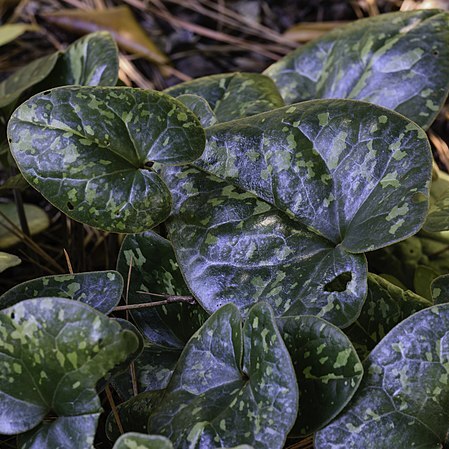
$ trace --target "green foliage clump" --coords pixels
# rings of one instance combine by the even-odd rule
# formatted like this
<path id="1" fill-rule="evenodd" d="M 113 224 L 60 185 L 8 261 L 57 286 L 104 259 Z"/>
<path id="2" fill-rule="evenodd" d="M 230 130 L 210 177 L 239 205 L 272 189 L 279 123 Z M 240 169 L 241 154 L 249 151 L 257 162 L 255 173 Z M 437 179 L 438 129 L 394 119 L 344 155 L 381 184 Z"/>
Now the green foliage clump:
<path id="1" fill-rule="evenodd" d="M 233 73 L 200 78 L 159 92 L 117 87 L 117 49 L 108 34 L 96 33 L 79 40 L 65 51 L 34 62 L 0 85 L 0 105 L 11 153 L 25 180 L 66 215 L 85 224 L 111 232 L 126 233 L 115 270 L 41 278 L 20 285 L 0 296 L 0 418 L 0 433 L 19 434 L 19 448 L 92 448 L 101 409 L 98 394 L 109 382 L 124 401 L 116 409 L 126 434 L 121 436 L 114 416 L 108 416 L 105 432 L 116 448 L 179 449 L 282 449 L 288 437 L 302 438 L 314 434 L 316 449 L 411 448 L 433 449 L 447 445 L 449 398 L 449 264 L 444 252 L 449 246 L 449 182 L 432 170 L 432 156 L 425 132 L 441 109 L 449 90 L 449 14 L 436 10 L 387 14 L 347 25 L 291 53 L 261 74 Z M 165 304 L 131 309 L 132 323 L 107 317 L 120 301 L 125 278 L 128 282 L 127 302 L 132 306 L 166 297 Z M 139 394 L 135 395 L 128 367 L 132 360 Z M 169 239 L 159 234 L 163 222 Z"/>

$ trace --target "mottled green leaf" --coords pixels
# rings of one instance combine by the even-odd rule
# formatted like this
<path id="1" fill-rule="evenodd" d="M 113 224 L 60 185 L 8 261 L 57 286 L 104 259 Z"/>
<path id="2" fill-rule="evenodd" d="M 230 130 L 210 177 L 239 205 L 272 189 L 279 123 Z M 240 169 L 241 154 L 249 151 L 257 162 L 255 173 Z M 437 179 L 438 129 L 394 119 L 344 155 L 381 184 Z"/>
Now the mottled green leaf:
<path id="1" fill-rule="evenodd" d="M 61 297 L 83 302 L 105 314 L 109 313 L 119 303 L 123 289 L 123 280 L 121 274 L 114 271 L 98 271 L 96 272 L 91 272 L 61 275 L 46 276 L 35 279 L 19 284 L 0 296 L 0 308 L 9 307 L 25 299 L 29 299 L 39 297 Z"/>
<path id="2" fill-rule="evenodd" d="M 252 308 L 243 329 L 240 314 L 233 304 L 226 305 L 209 318 L 200 330 L 194 335 L 186 346 L 159 406 L 150 416 L 148 427 L 150 432 L 158 432 L 169 437 L 176 448 L 218 448 L 245 443 L 261 448 L 273 449 L 282 448 L 288 432 L 296 420 L 298 395 L 295 373 L 287 350 L 277 329 L 273 314 L 268 305 L 261 303 Z"/>
<path id="3" fill-rule="evenodd" d="M 23 449 L 48 449 L 52 448 L 89 449 L 93 449 L 94 437 L 96 430 L 100 413 L 94 413 L 77 416 L 63 416 L 59 417 L 55 420 L 50 419 L 28 432 L 17 436 L 18 448 Z"/>
<path id="4" fill-rule="evenodd" d="M 415 270 L 414 277 L 414 290 L 417 294 L 426 299 L 431 301 L 432 297 L 431 290 L 431 285 L 432 281 L 438 277 L 439 273 L 430 266 L 422 265 L 418 265 Z"/>
<path id="5" fill-rule="evenodd" d="M 0 251 L 0 273 L 1 273 L 7 269 L 18 265 L 21 263 L 21 259 L 15 255 L 8 253 Z"/>
<path id="6" fill-rule="evenodd" d="M 47 80 L 47 88 L 65 85 L 100 86 L 115 86 L 118 78 L 119 63 L 118 52 L 116 44 L 110 33 L 102 31 L 89 34 L 71 44 L 61 56 L 49 80 Z"/>
<path id="7" fill-rule="evenodd" d="M 125 237 L 118 256 L 117 269 L 126 280 L 131 266 L 131 275 L 129 281 L 128 304 L 137 304 L 158 301 L 164 298 L 140 293 L 139 292 L 185 296 L 191 296 L 180 271 L 170 242 L 153 232 L 149 231 L 144 233 Z M 180 351 L 192 335 L 206 320 L 207 314 L 199 305 L 193 305 L 185 303 L 175 303 L 162 306 L 131 310 L 130 312 L 137 326 L 145 336 L 148 341 L 156 345 L 163 346 Z"/>
<path id="8" fill-rule="evenodd" d="M 386 14 L 358 21 L 335 30 L 321 38 L 299 48 L 268 68 L 264 73 L 274 80 L 287 104 L 318 98 L 345 98 L 363 100 L 395 110 L 411 119 L 421 126 L 428 127 L 432 123 L 445 100 L 449 87 L 449 14 L 438 10 L 421 10 Z"/>
<path id="9" fill-rule="evenodd" d="M 334 418 L 350 400 L 355 392 L 362 378 L 363 372 L 362 366 L 355 350 L 348 338 L 340 329 L 317 317 L 311 316 L 281 317 L 277 321 L 281 335 L 290 354 L 296 374 L 299 390 L 299 410 L 297 420 L 289 435 L 305 436 L 321 428 Z"/>
<path id="10" fill-rule="evenodd" d="M 118 52 L 114 41 L 109 33 L 103 32 L 89 34 L 76 41 L 63 52 L 58 52 L 40 58 L 19 69 L 4 81 L 0 83 L 0 108 L 10 105 L 28 89 L 33 88 L 32 92 L 36 93 L 54 87 L 72 84 L 95 86 L 97 85 L 112 86 L 116 84 L 118 76 Z"/>
<path id="11" fill-rule="evenodd" d="M 425 133 L 412 122 L 394 112 L 365 103 L 348 100 L 316 100 L 279 109 L 264 114 L 214 126 L 207 130 L 208 141 L 205 152 L 196 165 L 257 195 L 336 244 L 356 253 L 377 249 L 415 234 L 424 222 L 428 207 L 429 185 L 431 177 L 432 159 Z"/>
<path id="12" fill-rule="evenodd" d="M 197 95 L 205 99 L 209 104 L 219 122 L 223 122 L 241 118 L 278 108 L 284 106 L 284 102 L 275 85 L 270 78 L 259 74 L 251 73 L 231 73 L 214 75 L 204 77 L 182 83 L 168 89 L 165 92 L 175 97 L 186 94 L 190 94 Z"/>
<path id="13" fill-rule="evenodd" d="M 368 276 L 368 292 L 367 297 L 359 317 L 345 332 L 349 337 L 360 355 L 361 359 L 365 359 L 371 351 L 385 336 L 392 328 L 414 313 L 432 305 L 429 301 L 409 290 L 404 290 L 400 288 L 379 276 L 369 273 Z"/>
<path id="14" fill-rule="evenodd" d="M 418 312 L 395 327 L 377 346 L 364 363 L 365 375 L 361 385 L 353 399 L 343 414 L 322 431 L 318 432 L 315 438 L 315 449 L 359 449 L 411 448 L 434 449 L 446 447 L 449 424 L 449 304 L 442 304 Z"/>
<path id="15" fill-rule="evenodd" d="M 20 97 L 23 92 L 45 79 L 52 71 L 59 57 L 59 52 L 39 58 L 33 61 L 25 66 L 20 68 L 5 80 L 0 83 L 0 108 L 8 106 Z"/>
<path id="16" fill-rule="evenodd" d="M 181 354 L 182 350 L 168 346 L 157 345 L 146 342 L 142 352 L 134 361 L 134 367 L 138 392 L 150 392 L 163 389 L 167 386 L 173 371 Z M 114 388 L 121 397 L 125 399 L 131 398 L 134 394 L 131 374 L 129 370 L 125 370 L 116 376 L 111 380 Z"/>
<path id="17" fill-rule="evenodd" d="M 95 383 L 117 364 L 124 360 L 139 344 L 133 332 L 121 330 L 120 325 L 83 303 L 61 298 L 39 298 L 23 301 L 10 308 L 0 311 L 1 330 L 0 335 L 0 432 L 6 434 L 21 433 L 39 426 L 30 438 L 29 448 L 43 447 L 35 442 L 47 439 L 47 447 L 65 447 L 84 449 L 91 446 L 93 442 L 95 423 L 101 410 L 100 402 L 95 389 Z M 49 415 L 56 417 L 50 424 L 41 422 Z M 76 432 L 77 438 L 72 440 Z"/>
<path id="18" fill-rule="evenodd" d="M 14 228 L 11 224 L 10 221 L 20 230 L 21 228 L 20 221 L 15 203 L 0 203 L 0 248 L 8 248 L 22 241 L 22 237 L 16 233 L 18 232 L 13 232 Z M 46 212 L 41 208 L 33 204 L 23 203 L 25 215 L 30 233 L 31 235 L 35 235 L 47 229 L 50 224 L 50 220 Z"/>
<path id="19" fill-rule="evenodd" d="M 133 351 L 128 352 L 127 357 L 121 362 L 115 365 L 113 369 L 109 371 L 107 375 L 97 382 L 96 389 L 98 392 L 103 391 L 106 386 L 111 382 L 115 387 L 115 380 L 126 373 L 130 373 L 130 364 L 140 356 L 145 346 L 145 340 L 144 338 L 137 329 L 130 321 L 120 318 L 113 318 L 120 326 L 123 331 L 129 331 L 133 333 L 138 340 L 138 344 Z"/>
<path id="20" fill-rule="evenodd" d="M 125 432 L 139 432 L 146 433 L 147 431 L 148 418 L 152 409 L 156 406 L 164 391 L 153 391 L 141 393 L 122 403 L 117 406 L 117 411 L 119 415 L 121 423 Z M 107 436 L 109 440 L 114 441 L 120 437 L 121 433 L 118 427 L 113 413 L 112 412 L 108 415 L 105 427 Z"/>
<path id="21" fill-rule="evenodd" d="M 449 273 L 438 277 L 432 282 L 431 287 L 432 298 L 435 304 L 441 304 L 449 302 Z"/>
<path id="22" fill-rule="evenodd" d="M 140 433 L 133 432 L 129 432 L 121 436 L 116 442 L 113 449 L 173 449 L 172 443 L 166 438 L 162 436 L 158 435 L 147 435 Z"/>
<path id="23" fill-rule="evenodd" d="M 346 326 L 355 320 L 361 309 L 366 293 L 366 261 L 364 255 L 350 254 L 289 218 L 278 210 L 253 195 L 194 168 L 172 169 L 164 172 L 164 178 L 170 187 L 174 198 L 174 208 L 172 218 L 169 224 L 170 238 L 174 246 L 177 258 L 189 287 L 206 310 L 213 312 L 225 303 L 233 302 L 245 315 L 252 304 L 266 300 L 273 308 L 276 315 L 298 315 L 303 314 L 318 315 L 339 326 Z"/>
<path id="24" fill-rule="evenodd" d="M 139 232 L 150 228 L 167 218 L 170 212 L 170 193 L 160 178 L 150 167 L 153 161 L 171 164 L 183 164 L 198 157 L 204 149 L 204 134 L 202 128 L 194 114 L 182 104 L 162 93 L 128 88 L 76 87 L 62 87 L 34 96 L 16 110 L 8 125 L 9 139 L 13 155 L 23 175 L 37 189 L 52 203 L 71 218 L 101 229 L 118 232 Z"/>
<path id="25" fill-rule="evenodd" d="M 449 190 L 446 190 L 431 205 L 424 227 L 425 230 L 431 232 L 436 232 L 440 231 L 449 230 Z"/>
<path id="26" fill-rule="evenodd" d="M 208 102 L 203 98 L 197 95 L 189 94 L 184 94 L 175 98 L 181 102 L 185 105 L 200 119 L 201 125 L 205 128 L 211 126 L 217 122 L 215 114 L 212 110 Z"/>

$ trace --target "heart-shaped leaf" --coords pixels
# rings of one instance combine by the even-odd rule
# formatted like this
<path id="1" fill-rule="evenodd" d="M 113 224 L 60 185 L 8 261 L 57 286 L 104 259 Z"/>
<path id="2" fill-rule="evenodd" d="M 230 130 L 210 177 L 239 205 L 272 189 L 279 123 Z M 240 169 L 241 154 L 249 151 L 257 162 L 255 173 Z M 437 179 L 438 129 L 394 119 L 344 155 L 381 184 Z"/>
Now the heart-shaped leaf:
<path id="1" fill-rule="evenodd" d="M 201 123 L 204 128 L 214 125 L 217 121 L 215 114 L 212 110 L 208 102 L 203 98 L 197 95 L 189 94 L 183 94 L 176 97 L 177 100 L 181 102 L 185 105 L 197 116 Z"/>
<path id="2" fill-rule="evenodd" d="M 161 346 L 146 342 L 140 355 L 134 359 L 134 366 L 137 388 L 137 392 L 151 392 L 163 389 L 167 386 L 173 371 L 181 354 L 182 350 L 168 346 Z M 126 370 L 121 373 L 113 377 L 112 382 L 114 388 L 121 397 L 126 400 L 132 398 L 134 394 L 132 378 L 129 370 Z"/>
<path id="3" fill-rule="evenodd" d="M 119 272 L 112 271 L 100 271 L 96 272 L 79 273 L 67 275 L 60 275 L 46 276 L 28 281 L 18 285 L 9 290 L 0 297 L 0 308 L 9 307 L 25 299 L 29 299 L 39 297 L 61 297 L 83 302 L 103 313 L 108 314 L 117 305 L 120 300 L 123 289 L 123 279 Z"/>
<path id="4" fill-rule="evenodd" d="M 150 228 L 167 218 L 170 212 L 170 193 L 160 178 L 150 167 L 154 161 L 171 164 L 183 164 L 195 159 L 202 153 L 204 145 L 204 133 L 196 116 L 182 104 L 162 93 L 128 88 L 78 87 L 62 87 L 34 96 L 16 110 L 8 125 L 9 140 L 13 155 L 25 178 L 53 204 L 74 219 L 101 229 L 118 232 L 139 232 Z"/>
<path id="5" fill-rule="evenodd" d="M 446 190 L 432 203 L 426 221 L 423 228 L 427 231 L 432 232 L 444 231 L 449 229 L 449 190 Z"/>
<path id="6" fill-rule="evenodd" d="M 170 242 L 153 232 L 149 231 L 141 234 L 129 235 L 124 239 L 118 256 L 117 269 L 126 280 L 130 271 L 128 298 L 128 304 L 149 303 L 155 301 L 161 301 L 161 297 L 143 294 L 138 292 L 149 292 L 157 294 L 177 296 L 191 296 L 180 271 Z M 131 309 L 131 314 L 136 324 L 148 341 L 156 345 L 174 349 L 180 351 L 193 334 L 204 322 L 208 315 L 201 307 L 182 302 L 162 306 L 139 309 Z"/>
<path id="7" fill-rule="evenodd" d="M 366 293 L 366 261 L 364 255 L 352 255 L 331 243 L 253 195 L 194 168 L 167 170 L 163 176 L 170 187 L 174 198 L 174 209 L 172 218 L 169 223 L 170 238 L 174 246 L 177 258 L 189 287 L 206 310 L 212 313 L 225 303 L 233 302 L 245 314 L 256 301 L 267 301 L 273 308 L 276 315 L 297 315 L 304 314 L 317 315 L 342 327 L 351 324 L 360 312 Z"/>
<path id="8" fill-rule="evenodd" d="M 10 105 L 27 90 L 33 87 L 32 92 L 36 93 L 49 88 L 71 84 L 95 86 L 97 85 L 112 86 L 116 84 L 118 76 L 118 52 L 114 41 L 109 33 L 103 32 L 96 32 L 88 35 L 76 41 L 68 47 L 65 52 L 58 52 L 40 58 L 21 68 L 0 84 L 0 108 Z"/>
<path id="9" fill-rule="evenodd" d="M 448 274 L 437 277 L 432 283 L 431 288 L 432 298 L 435 304 L 443 304 L 449 302 L 449 275 Z"/>
<path id="10" fill-rule="evenodd" d="M 424 127 L 429 127 L 444 103 L 449 87 L 449 13 L 438 10 L 422 10 L 379 15 L 372 18 L 361 20 L 335 30 L 319 39 L 299 48 L 268 68 L 264 73 L 274 80 L 287 104 L 318 98 L 343 98 L 364 100 L 395 110 Z"/>
<path id="11" fill-rule="evenodd" d="M 163 394 L 163 391 L 154 391 L 141 393 L 122 403 L 117 406 L 117 410 L 121 424 L 125 432 L 139 432 L 146 433 L 147 431 L 148 418 L 152 410 L 157 405 Z M 114 414 L 111 412 L 108 416 L 105 427 L 107 436 L 109 440 L 114 441 L 120 437 L 121 433 L 115 420 Z"/>
<path id="12" fill-rule="evenodd" d="M 315 435 L 315 449 L 343 449 L 350 448 L 359 449 L 410 448 L 433 449 L 446 447 L 449 427 L 449 389 L 448 385 L 449 365 L 449 304 L 442 304 L 421 311 L 413 315 L 395 327 L 374 349 L 364 364 L 365 376 L 359 389 L 344 413 L 327 427 Z"/>
<path id="13" fill-rule="evenodd" d="M 277 329 L 273 314 L 268 305 L 261 303 L 252 308 L 242 331 L 242 322 L 237 308 L 231 304 L 225 306 L 211 316 L 187 344 L 159 406 L 151 415 L 149 421 L 149 431 L 159 432 L 168 437 L 176 447 L 187 447 L 188 443 L 196 442 L 198 448 L 212 448 L 230 446 L 244 443 L 263 448 L 271 449 L 282 448 L 289 431 L 296 419 L 298 395 L 295 373 L 287 350 Z"/>
<path id="14" fill-rule="evenodd" d="M 317 317 L 311 316 L 296 316 L 276 319 L 284 342 L 290 354 L 296 374 L 299 390 L 299 410 L 297 420 L 290 434 L 304 436 L 321 428 L 334 418 L 352 398 L 362 378 L 363 372 L 362 366 L 355 350 L 348 338 L 340 329 Z"/>
<path id="15" fill-rule="evenodd" d="M 29 437 L 27 447 L 40 448 L 38 441 L 46 440 L 47 447 L 67 447 L 84 449 L 92 444 L 97 420 L 101 409 L 95 386 L 96 382 L 117 364 L 123 361 L 138 345 L 138 340 L 132 332 L 121 330 L 120 325 L 83 303 L 61 298 L 40 298 L 23 301 L 0 312 L 1 329 L 0 348 L 0 373 L 0 433 L 15 434 L 36 428 Z M 80 433 L 83 437 L 74 439 L 74 433 Z M 52 416 L 51 422 L 42 421 L 48 416 Z"/>
<path id="16" fill-rule="evenodd" d="M 129 432 L 121 436 L 116 442 L 113 449 L 173 449 L 172 443 L 166 438 L 162 436 L 158 435 L 147 435 L 140 433 L 133 432 Z"/>
<path id="17" fill-rule="evenodd" d="M 208 76 L 185 82 L 165 90 L 165 92 L 175 97 L 186 94 L 191 94 L 199 96 L 203 98 L 208 102 L 218 121 L 219 122 L 224 122 L 256 114 L 278 108 L 284 106 L 284 102 L 275 85 L 270 78 L 263 75 L 252 73 L 231 73 L 229 74 L 221 74 Z"/>
<path id="18" fill-rule="evenodd" d="M 351 252 L 363 252 L 383 247 L 414 234 L 421 228 L 427 212 L 432 159 L 425 133 L 412 122 L 393 112 L 366 103 L 347 100 L 317 100 L 294 105 L 256 116 L 214 126 L 208 129 L 208 143 L 198 166 L 255 194 L 289 214 L 302 223 Z"/>
<path id="19" fill-rule="evenodd" d="M 79 39 L 69 46 L 65 52 L 61 55 L 55 68 L 45 86 L 47 89 L 58 86 L 67 85 L 98 86 L 115 86 L 118 78 L 119 63 L 118 52 L 115 42 L 110 33 L 104 32 L 99 32 L 91 33 Z"/>
<path id="20" fill-rule="evenodd" d="M 373 348 L 379 343 L 392 328 L 411 315 L 416 312 L 432 305 L 430 302 L 409 290 L 404 290 L 379 276 L 369 273 L 368 276 L 368 294 L 359 317 L 345 332 L 349 337 L 360 355 L 361 359 L 365 359 Z"/>

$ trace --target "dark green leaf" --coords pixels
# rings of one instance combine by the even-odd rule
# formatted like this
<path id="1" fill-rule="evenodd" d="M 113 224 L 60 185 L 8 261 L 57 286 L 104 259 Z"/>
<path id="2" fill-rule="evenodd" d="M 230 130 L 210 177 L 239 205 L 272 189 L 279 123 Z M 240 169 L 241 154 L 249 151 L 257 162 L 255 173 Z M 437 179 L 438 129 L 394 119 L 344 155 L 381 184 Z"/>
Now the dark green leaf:
<path id="1" fill-rule="evenodd" d="M 1 329 L 0 346 L 0 373 L 0 433 L 13 434 L 27 431 L 40 425 L 28 439 L 27 447 L 39 448 L 42 440 L 49 434 L 46 447 L 65 447 L 84 449 L 92 446 L 96 420 L 101 409 L 95 388 L 95 383 L 138 346 L 138 340 L 132 332 L 122 330 L 118 324 L 83 303 L 61 298 L 40 298 L 23 301 L 0 312 Z M 49 413 L 57 418 L 50 424 L 41 422 Z M 75 433 L 79 436 L 73 439 Z"/>
<path id="2" fill-rule="evenodd" d="M 343 98 L 363 100 L 393 109 L 425 127 L 430 126 L 444 102 L 449 88 L 449 15 L 439 10 L 422 10 L 379 15 L 375 17 L 357 21 L 344 27 L 340 27 L 319 39 L 299 48 L 268 68 L 264 73 L 274 80 L 287 104 L 318 98 Z"/>
<path id="3" fill-rule="evenodd" d="M 291 357 L 296 373 L 299 390 L 299 407 L 298 418 L 290 434 L 305 436 L 321 428 L 334 418 L 350 400 L 355 392 L 362 378 L 363 372 L 362 366 L 355 350 L 351 343 L 342 331 L 329 323 L 317 317 L 310 316 L 283 317 L 277 320 L 280 332 Z"/>
<path id="4" fill-rule="evenodd" d="M 186 94 L 198 95 L 207 101 L 215 114 L 218 122 L 223 122 L 241 118 L 278 108 L 284 106 L 284 102 L 275 85 L 270 78 L 259 74 L 251 73 L 231 73 L 229 74 L 221 74 L 203 77 L 177 85 L 166 90 L 167 93 L 175 97 Z"/>
<path id="5" fill-rule="evenodd" d="M 174 208 L 173 217 L 169 224 L 170 238 L 174 246 L 177 258 L 190 289 L 206 310 L 213 312 L 226 303 L 233 302 L 245 315 L 252 304 L 266 300 L 273 308 L 276 315 L 296 315 L 303 314 L 318 315 L 339 326 L 347 326 L 358 316 L 366 294 L 366 262 L 364 256 L 350 254 L 290 219 L 278 210 L 256 197 L 212 176 L 208 176 L 193 167 L 179 171 L 171 169 L 163 175 L 170 187 L 174 198 Z"/>
<path id="6" fill-rule="evenodd" d="M 16 189 L 22 191 L 26 190 L 29 186 L 29 184 L 25 179 L 21 173 L 17 174 L 17 175 L 9 177 L 4 183 L 0 185 L 0 192 L 4 190 L 11 189 Z"/>
<path id="7" fill-rule="evenodd" d="M 437 277 L 432 283 L 431 288 L 432 298 L 435 304 L 441 304 L 449 302 L 449 275 L 448 274 Z"/>
<path id="8" fill-rule="evenodd" d="M 261 303 L 252 308 L 242 331 L 242 322 L 237 308 L 231 304 L 225 306 L 211 316 L 185 347 L 172 378 L 158 408 L 150 415 L 149 431 L 159 432 L 170 438 L 176 448 L 187 447 L 195 441 L 194 447 L 200 449 L 212 449 L 245 443 L 268 449 L 282 448 L 288 432 L 296 420 L 298 394 L 294 370 L 287 350 L 277 329 L 272 312 L 267 304 Z"/>
<path id="9" fill-rule="evenodd" d="M 435 232 L 447 230 L 449 229 L 449 190 L 446 190 L 431 205 L 424 227 L 425 230 L 431 232 Z"/>
<path id="10" fill-rule="evenodd" d="M 412 122 L 393 112 L 367 103 L 344 100 L 317 100 L 287 107 L 253 117 L 213 126 L 207 130 L 208 138 L 206 149 L 201 159 L 196 165 L 257 195 L 336 244 L 356 253 L 377 249 L 415 234 L 424 222 L 428 207 L 429 185 L 431 177 L 432 159 L 425 133 Z"/>
<path id="11" fill-rule="evenodd" d="M 424 255 L 422 245 L 422 239 L 416 236 L 413 236 L 403 241 L 395 244 L 367 254 L 369 266 L 369 271 L 380 273 L 384 276 L 385 272 L 397 278 L 408 289 L 412 290 L 415 270 L 419 263 L 422 263 Z"/>
<path id="12" fill-rule="evenodd" d="M 147 433 L 147 428 L 148 418 L 151 411 L 159 401 L 163 392 L 161 391 L 154 391 L 139 394 L 124 402 L 117 406 L 117 411 L 119 415 L 121 423 L 125 432 L 138 432 Z M 111 412 L 108 416 L 105 427 L 107 436 L 109 440 L 114 441 L 120 437 L 121 433 L 114 418 L 114 414 Z"/>
<path id="13" fill-rule="evenodd" d="M 409 290 L 404 290 L 391 283 L 379 276 L 369 273 L 368 276 L 368 294 L 360 315 L 354 324 L 344 331 L 349 337 L 353 343 L 362 359 L 366 358 L 370 352 L 385 336 L 391 329 L 412 314 L 431 305 L 431 303 Z"/>
<path id="14" fill-rule="evenodd" d="M 93 449 L 94 438 L 100 413 L 94 413 L 77 416 L 62 416 L 53 421 L 45 422 L 29 432 L 22 434 L 18 436 L 18 447 L 21 449 L 48 449 L 52 448 L 89 449 Z"/>
<path id="15" fill-rule="evenodd" d="M 184 296 L 192 295 L 187 287 L 180 271 L 170 242 L 152 231 L 128 236 L 123 241 L 118 258 L 117 269 L 126 280 L 131 266 L 131 276 L 129 280 L 128 303 L 132 304 L 149 303 L 155 301 L 159 301 L 164 298 L 138 293 L 142 291 L 160 294 Z M 173 303 L 165 306 L 151 307 L 143 309 L 135 309 L 130 311 L 138 327 L 149 341 L 156 345 L 162 346 L 180 351 L 192 335 L 206 320 L 207 315 L 201 307 L 184 303 Z"/>
<path id="16" fill-rule="evenodd" d="M 409 448 L 432 449 L 442 448 L 449 429 L 449 390 L 448 383 L 449 361 L 449 304 L 443 304 L 420 311 L 399 324 L 378 344 L 364 364 L 365 375 L 361 385 L 353 399 L 343 414 L 326 428 L 317 434 L 315 440 L 315 449 L 362 449 Z"/>
<path id="17" fill-rule="evenodd" d="M 61 56 L 50 78 L 46 82 L 46 89 L 58 86 L 67 85 L 98 86 L 115 86 L 117 82 L 119 65 L 118 51 L 115 42 L 110 33 L 102 31 L 89 34 L 71 44 Z"/>
<path id="18" fill-rule="evenodd" d="M 205 99 L 197 95 L 189 94 L 184 94 L 175 98 L 181 102 L 185 105 L 200 119 L 201 125 L 205 128 L 211 126 L 217 122 L 216 117 L 209 104 Z"/>
<path id="19" fill-rule="evenodd" d="M 119 438 L 115 444 L 113 449 L 173 449 L 173 446 L 170 441 L 166 438 L 159 435 L 147 435 L 140 433 L 131 432 L 123 435 Z"/>
<path id="20" fill-rule="evenodd" d="M 39 297 L 61 297 L 83 302 L 103 313 L 108 314 L 119 303 L 123 289 L 123 280 L 121 274 L 114 271 L 99 271 L 97 272 L 78 273 L 71 275 L 60 275 L 46 276 L 28 281 L 18 285 L 9 290 L 0 297 L 0 308 L 9 307 L 25 299 L 29 299 Z"/>
<path id="21" fill-rule="evenodd" d="M 431 267 L 424 265 L 418 265 L 415 270 L 414 279 L 414 290 L 417 294 L 426 299 L 432 301 L 431 286 L 432 281 L 438 277 L 439 273 Z"/>
<path id="22" fill-rule="evenodd" d="M 46 56 L 45 56 L 35 60 L 18 70 L 4 81 L 0 83 L 0 108 L 8 106 L 20 97 L 22 93 L 31 87 L 45 79 L 53 69 L 59 57 L 59 52 Z"/>
<path id="23" fill-rule="evenodd" d="M 160 178 L 150 167 L 153 161 L 172 164 L 183 164 L 197 158 L 204 149 L 204 133 L 198 120 L 188 108 L 163 93 L 126 88 L 77 87 L 62 87 L 34 96 L 16 110 L 7 127 L 12 153 L 24 177 L 52 203 L 66 214 L 74 219 L 101 229 L 118 232 L 139 232 L 150 228 L 167 218 L 170 212 L 170 193 Z"/>
<path id="24" fill-rule="evenodd" d="M 134 366 L 136 377 L 137 388 L 138 392 L 149 392 L 164 389 L 167 385 L 178 360 L 181 354 L 182 350 L 171 347 L 157 345 L 146 342 L 142 352 L 134 361 Z M 131 398 L 134 394 L 131 374 L 129 369 L 115 376 L 112 380 L 113 387 L 121 397 L 125 399 Z"/>

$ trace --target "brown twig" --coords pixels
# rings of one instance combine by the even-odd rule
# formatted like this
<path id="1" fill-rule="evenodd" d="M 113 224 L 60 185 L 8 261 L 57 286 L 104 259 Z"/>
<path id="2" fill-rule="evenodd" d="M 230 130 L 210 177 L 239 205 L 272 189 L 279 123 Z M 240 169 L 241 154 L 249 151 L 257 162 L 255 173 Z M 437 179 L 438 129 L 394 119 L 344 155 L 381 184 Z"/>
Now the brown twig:
<path id="1" fill-rule="evenodd" d="M 180 302 L 191 304 L 195 304 L 195 299 L 191 296 L 164 295 L 151 293 L 140 291 L 136 293 L 147 294 L 153 296 L 158 296 L 166 298 L 165 300 L 146 303 L 134 304 L 130 304 L 122 306 L 118 306 L 113 309 L 114 311 L 118 311 L 138 309 L 149 308 L 154 307 Z"/>
<path id="2" fill-rule="evenodd" d="M 105 388 L 106 395 L 112 410 L 113 415 L 116 422 L 119 430 L 121 434 L 124 434 L 124 431 L 116 405 L 109 387 L 109 385 L 108 384 Z"/>
<path id="3" fill-rule="evenodd" d="M 287 449 L 313 449 L 313 436 L 309 436 L 292 445 L 287 447 Z"/>

